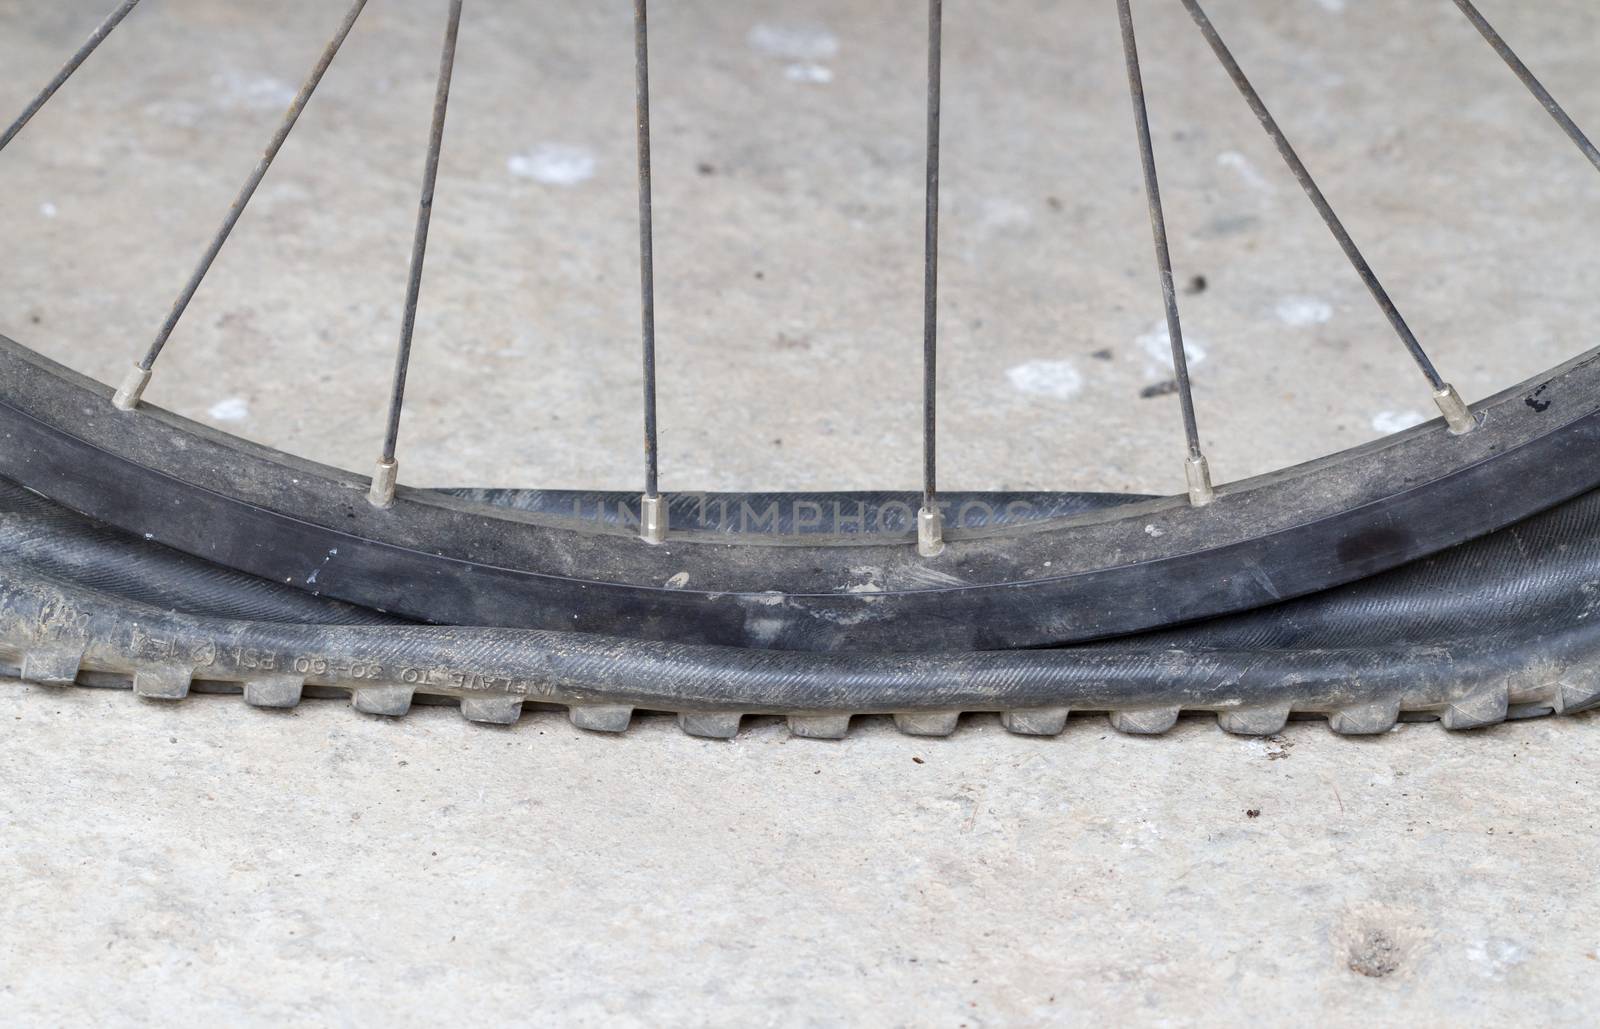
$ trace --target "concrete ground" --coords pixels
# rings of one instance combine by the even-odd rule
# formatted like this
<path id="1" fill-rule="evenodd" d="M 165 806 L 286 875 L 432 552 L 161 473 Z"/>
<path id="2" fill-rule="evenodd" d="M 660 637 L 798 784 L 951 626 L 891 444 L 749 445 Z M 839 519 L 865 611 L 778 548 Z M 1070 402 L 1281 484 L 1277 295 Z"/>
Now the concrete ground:
<path id="1" fill-rule="evenodd" d="M 946 741 L 908 738 L 869 718 L 841 743 L 792 740 L 778 723 L 755 720 L 730 744 L 693 739 L 650 717 L 620 739 L 584 734 L 549 712 L 497 731 L 434 708 L 386 722 L 319 701 L 278 716 L 212 696 L 164 707 L 119 693 L 0 684 L 0 1020 L 44 1024 L 202 1019 L 231 1022 L 982 1025 L 1092 1022 L 1589 1023 L 1600 1000 L 1595 717 L 1524 722 L 1457 736 L 1421 723 L 1363 742 L 1303 722 L 1268 740 L 1239 740 L 1196 720 L 1159 739 L 1131 739 L 1081 717 L 1059 739 L 1022 739 L 977 716 Z M 922 5 L 908 0 L 659 0 L 652 10 L 664 488 L 915 488 L 919 471 Z M 998 0 L 946 10 L 941 482 L 954 488 L 1181 489 L 1181 440 L 1150 256 L 1112 4 Z M 467 5 L 401 451 L 409 483 L 638 488 L 636 304 L 628 5 L 484 3 Z M 1212 13 L 1447 376 L 1475 400 L 1589 346 L 1600 182 L 1449 4 L 1215 0 Z M 108 381 L 141 352 L 343 5 L 307 1 L 147 0 L 0 159 L 0 332 Z M 375 0 L 158 364 L 151 401 L 316 459 L 365 470 L 377 452 L 444 4 Z M 1203 433 L 1218 478 L 1235 479 L 1348 446 L 1428 416 L 1425 387 L 1176 4 L 1141 4 L 1137 13 Z M 1481 4 L 1583 125 L 1600 126 L 1600 7 L 1574 0 L 1531 5 Z M 110 4 L 0 2 L 0 117 L 19 107 Z"/>

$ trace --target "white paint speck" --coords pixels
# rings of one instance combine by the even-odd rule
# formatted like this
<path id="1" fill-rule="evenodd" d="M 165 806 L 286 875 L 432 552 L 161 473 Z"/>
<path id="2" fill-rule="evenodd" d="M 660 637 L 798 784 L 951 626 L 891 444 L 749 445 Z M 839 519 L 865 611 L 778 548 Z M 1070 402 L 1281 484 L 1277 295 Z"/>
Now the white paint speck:
<path id="1" fill-rule="evenodd" d="M 1163 378 L 1176 374 L 1172 359 L 1172 344 L 1167 324 L 1163 321 L 1156 324 L 1146 333 L 1137 337 L 1135 342 L 1148 361 L 1148 372 L 1152 377 Z M 1188 367 L 1192 370 L 1204 362 L 1208 355 L 1204 341 L 1188 333 L 1184 333 L 1184 353 Z"/>
<path id="2" fill-rule="evenodd" d="M 686 586 L 690 578 L 688 571 L 680 571 L 666 580 L 665 587 L 669 589 L 681 589 Z"/>
<path id="3" fill-rule="evenodd" d="M 220 421 L 240 421 L 245 419 L 250 415 L 247 401 L 239 397 L 228 397 L 212 405 L 208 410 L 208 414 L 212 419 Z"/>
<path id="4" fill-rule="evenodd" d="M 980 224 L 985 233 L 1005 233 L 1028 228 L 1034 221 L 1029 206 L 1013 199 L 1002 197 L 990 197 L 983 200 L 981 205 Z"/>
<path id="5" fill-rule="evenodd" d="M 511 156 L 507 162 L 508 171 L 515 176 L 532 179 L 543 184 L 570 186 L 586 181 L 594 176 L 597 163 L 593 154 L 584 148 L 568 144 L 544 143 L 525 153 Z"/>
<path id="6" fill-rule="evenodd" d="M 1528 960 L 1528 950 L 1519 942 L 1503 937 L 1490 937 L 1468 943 L 1466 950 L 1468 958 L 1486 976 L 1493 979 L 1502 979 L 1509 971 Z"/>
<path id="7" fill-rule="evenodd" d="M 1421 424 L 1428 420 L 1427 416 L 1414 410 L 1385 410 L 1374 415 L 1371 421 L 1372 428 L 1379 433 L 1389 434 L 1401 431 Z"/>
<path id="8" fill-rule="evenodd" d="M 1144 533 L 1153 538 L 1158 538 L 1165 535 L 1165 532 L 1153 524 L 1147 524 L 1144 528 Z"/>
<path id="9" fill-rule="evenodd" d="M 809 62 L 792 64 L 786 67 L 784 76 L 791 81 L 815 84 L 827 84 L 832 82 L 834 76 L 832 69 L 824 65 Z"/>
<path id="10" fill-rule="evenodd" d="M 143 112 L 146 116 L 175 126 L 191 127 L 199 123 L 205 110 L 201 104 L 195 102 L 172 99 L 163 99 L 144 105 Z"/>
<path id="11" fill-rule="evenodd" d="M 765 645 L 770 645 L 776 641 L 786 626 L 784 620 L 779 618 L 763 617 L 757 614 L 747 613 L 745 618 L 744 629 L 747 635 L 758 643 Z"/>
<path id="12" fill-rule="evenodd" d="M 1014 366 L 1007 370 L 1007 377 L 1013 388 L 1022 393 L 1064 399 L 1069 398 L 1080 392 L 1083 382 L 1081 374 L 1071 361 L 1038 359 Z"/>
<path id="13" fill-rule="evenodd" d="M 229 109 L 262 110 L 279 110 L 286 107 L 294 100 L 297 91 L 287 83 L 272 76 L 251 74 L 234 69 L 212 76 L 213 99 L 219 106 Z"/>
<path id="14" fill-rule="evenodd" d="M 1333 316 L 1333 308 L 1326 302 L 1315 298 L 1299 296 L 1292 296 L 1281 299 L 1276 305 L 1275 312 L 1280 321 L 1291 327 L 1306 327 L 1328 323 Z"/>
<path id="15" fill-rule="evenodd" d="M 857 566 L 850 569 L 850 574 L 861 579 L 860 583 L 847 583 L 844 587 L 845 592 L 860 594 L 882 593 L 882 570 L 874 566 Z"/>
<path id="16" fill-rule="evenodd" d="M 1242 154 L 1234 151 L 1228 151 L 1218 154 L 1216 160 L 1218 165 L 1234 171 L 1247 186 L 1263 192 L 1273 192 L 1272 184 L 1260 173 L 1252 162 Z"/>
<path id="17" fill-rule="evenodd" d="M 319 566 L 311 571 L 310 575 L 305 580 L 307 585 L 316 584 L 320 570 L 327 565 L 338 552 L 337 548 L 331 548 Z"/>
<path id="18" fill-rule="evenodd" d="M 793 61 L 815 63 L 831 59 L 838 54 L 840 47 L 838 38 L 823 25 L 814 23 L 759 23 L 751 28 L 747 35 L 747 42 L 750 47 L 760 53 Z"/>
<path id="19" fill-rule="evenodd" d="M 40 204 L 39 211 L 44 218 L 53 218 L 57 216 L 58 212 L 57 206 L 48 200 Z"/>

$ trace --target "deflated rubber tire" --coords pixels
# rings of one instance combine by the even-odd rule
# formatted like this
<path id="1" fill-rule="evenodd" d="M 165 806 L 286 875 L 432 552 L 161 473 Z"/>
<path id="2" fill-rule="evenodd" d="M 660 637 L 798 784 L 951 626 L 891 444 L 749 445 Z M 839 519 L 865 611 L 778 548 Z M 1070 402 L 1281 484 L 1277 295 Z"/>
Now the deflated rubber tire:
<path id="1" fill-rule="evenodd" d="M 946 735 L 965 711 L 999 712 L 1007 729 L 1044 736 L 1063 731 L 1071 714 L 1105 711 L 1124 733 L 1163 733 L 1184 712 L 1212 712 L 1223 729 L 1246 734 L 1276 733 L 1291 716 L 1318 715 L 1343 734 L 1386 732 L 1402 716 L 1438 718 L 1447 728 L 1472 728 L 1520 716 L 1583 711 L 1600 703 L 1600 493 L 1590 493 L 1471 543 L 1359 582 L 1294 601 L 1173 629 L 1064 648 L 924 654 L 820 653 L 677 644 L 584 633 L 419 625 L 230 571 L 87 521 L 7 483 L 0 488 L 0 655 L 25 680 L 46 684 L 128 685 L 147 698 L 177 699 L 193 688 L 239 692 L 254 706 L 285 707 L 319 691 L 349 695 L 356 710 L 375 715 L 403 715 L 416 698 L 455 699 L 471 721 L 514 723 L 527 703 L 563 706 L 580 728 L 619 732 L 639 709 L 676 712 L 685 731 L 709 737 L 733 736 L 745 714 L 784 714 L 796 736 L 831 738 L 845 734 L 852 714 L 889 713 L 908 734 Z"/>

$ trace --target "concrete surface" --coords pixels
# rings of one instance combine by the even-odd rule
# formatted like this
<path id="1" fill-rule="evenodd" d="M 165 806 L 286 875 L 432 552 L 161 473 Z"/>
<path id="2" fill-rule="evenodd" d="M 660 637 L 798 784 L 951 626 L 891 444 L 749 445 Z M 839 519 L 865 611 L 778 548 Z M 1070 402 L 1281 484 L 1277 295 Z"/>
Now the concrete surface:
<path id="1" fill-rule="evenodd" d="M 1145 741 L 1079 718 L 1060 739 L 1024 740 L 973 717 L 948 741 L 911 740 L 870 719 L 843 743 L 792 742 L 776 723 L 757 723 L 731 744 L 685 738 L 663 718 L 615 739 L 584 735 L 549 713 L 498 732 L 429 708 L 389 723 L 318 701 L 282 717 L 203 696 L 171 707 L 90 690 L 57 692 L 0 684 L 0 1020 L 43 1024 L 197 1019 L 235 1023 L 1003 1024 L 1281 1020 L 1345 1023 L 1592 1023 L 1597 965 L 1594 717 L 1515 724 L 1463 736 L 1416 724 L 1363 743 L 1299 722 L 1271 741 L 1236 740 L 1198 722 Z M 653 10 L 663 466 L 665 488 L 913 487 L 917 484 L 922 4 L 910 1 L 659 2 Z M 1111 3 L 947 4 L 941 480 L 950 488 L 1181 489 L 1177 402 L 1140 393 L 1168 375 Z M 637 487 L 637 382 L 628 5 L 468 5 L 400 459 L 408 483 Z M 1217 0 L 1212 12 L 1446 373 L 1473 399 L 1533 374 L 1590 344 L 1600 183 L 1447 3 Z M 106 380 L 141 352 L 341 6 L 312 1 L 148 0 L 0 159 L 0 331 Z M 150 400 L 317 459 L 365 470 L 378 443 L 444 4 L 374 0 L 161 361 Z M 1428 413 L 1427 391 L 1176 5 L 1141 4 L 1138 18 L 1206 443 L 1219 479 L 1238 478 L 1359 442 Z M 1583 124 L 1600 125 L 1599 8 L 1575 0 L 1529 5 L 1482 4 Z M 108 5 L 0 0 L 0 112 L 19 107 Z"/>

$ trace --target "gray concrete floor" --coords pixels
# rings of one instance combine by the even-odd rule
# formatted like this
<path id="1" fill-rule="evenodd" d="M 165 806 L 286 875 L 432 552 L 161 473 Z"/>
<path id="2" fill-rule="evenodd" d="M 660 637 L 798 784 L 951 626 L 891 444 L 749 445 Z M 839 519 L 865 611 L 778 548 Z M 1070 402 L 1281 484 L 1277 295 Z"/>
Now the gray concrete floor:
<path id="1" fill-rule="evenodd" d="M 501 732 L 431 708 L 390 723 L 319 701 L 282 716 L 203 696 L 175 706 L 2 683 L 0 760 L 0 1019 L 41 1023 L 168 1020 L 179 1012 L 224 1022 L 878 1023 L 925 1025 L 1286 1020 L 1588 1023 L 1599 1000 L 1594 718 L 1519 723 L 1461 736 L 1417 724 L 1362 742 L 1301 722 L 1269 741 L 1238 740 L 1196 721 L 1159 740 L 1128 739 L 1083 718 L 1058 739 L 1023 740 L 976 716 L 948 741 L 912 740 L 871 719 L 842 743 L 801 742 L 760 721 L 731 744 L 691 739 L 650 718 L 621 739 L 585 735 L 543 712 Z M 662 1 L 653 12 L 664 487 L 671 488 L 914 488 L 918 469 L 921 6 L 909 0 Z M 1140 393 L 1168 376 L 1111 4 L 1002 0 L 947 9 L 941 458 L 948 488 L 1181 488 L 1177 402 Z M 636 311 L 627 4 L 468 5 L 402 447 L 402 479 L 421 484 L 637 487 Z M 1535 373 L 1590 344 L 1600 183 L 1447 3 L 1217 0 L 1213 13 L 1448 376 L 1474 399 Z M 108 381 L 142 350 L 341 6 L 311 1 L 148 0 L 0 160 L 0 331 Z M 366 14 L 162 359 L 149 399 L 243 435 L 361 470 L 378 446 L 443 4 L 378 0 Z M 1175 4 L 1138 11 L 1176 261 L 1192 343 L 1200 421 L 1219 478 L 1239 478 L 1357 443 L 1428 414 L 1428 392 Z M 1482 4 L 1583 124 L 1600 125 L 1600 7 Z M 0 0 L 0 112 L 17 108 L 107 5 Z"/>

